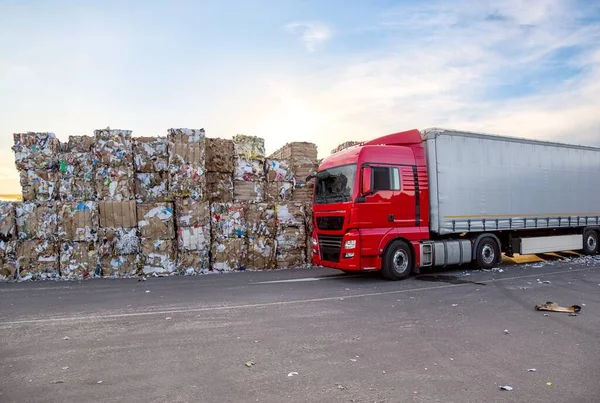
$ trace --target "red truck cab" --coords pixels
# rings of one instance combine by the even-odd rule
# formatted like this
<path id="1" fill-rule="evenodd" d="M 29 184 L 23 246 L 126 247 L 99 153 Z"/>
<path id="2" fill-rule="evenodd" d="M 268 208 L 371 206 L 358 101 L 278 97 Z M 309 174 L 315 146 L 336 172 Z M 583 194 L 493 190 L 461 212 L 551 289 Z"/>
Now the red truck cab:
<path id="1" fill-rule="evenodd" d="M 350 272 L 383 270 L 386 266 L 396 266 L 391 276 L 401 278 L 419 268 L 420 242 L 429 238 L 429 194 L 426 161 L 420 132 L 416 129 L 382 137 L 331 155 L 323 160 L 316 175 L 313 208 L 314 231 L 312 242 L 313 263 L 319 265 Z"/>

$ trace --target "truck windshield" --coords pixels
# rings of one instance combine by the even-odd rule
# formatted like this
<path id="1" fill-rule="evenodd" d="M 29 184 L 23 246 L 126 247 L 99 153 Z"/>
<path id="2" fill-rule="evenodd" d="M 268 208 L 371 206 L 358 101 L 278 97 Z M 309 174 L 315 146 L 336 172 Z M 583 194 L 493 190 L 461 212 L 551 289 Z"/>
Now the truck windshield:
<path id="1" fill-rule="evenodd" d="M 356 171 L 356 164 L 351 164 L 328 169 L 318 172 L 316 176 L 315 199 L 315 204 L 324 204 L 351 201 L 352 193 L 354 186 Z"/>

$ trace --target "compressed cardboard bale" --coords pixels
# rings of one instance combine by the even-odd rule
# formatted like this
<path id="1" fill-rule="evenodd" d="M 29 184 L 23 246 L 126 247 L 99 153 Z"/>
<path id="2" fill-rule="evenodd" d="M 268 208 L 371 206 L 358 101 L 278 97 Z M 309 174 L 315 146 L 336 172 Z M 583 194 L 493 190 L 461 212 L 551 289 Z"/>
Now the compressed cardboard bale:
<path id="1" fill-rule="evenodd" d="M 59 269 L 59 251 L 56 243 L 48 240 L 26 240 L 17 243 L 17 258 L 16 263 L 18 279 L 23 281 L 28 280 L 38 280 L 58 278 L 60 276 Z"/>
<path id="2" fill-rule="evenodd" d="M 304 205 L 304 223 L 306 228 L 307 234 L 308 237 L 312 236 L 312 233 L 314 229 L 313 216 L 313 206 L 311 202 L 305 202 Z"/>
<path id="3" fill-rule="evenodd" d="M 298 249 L 302 249 L 306 248 L 306 231 L 304 225 L 298 227 L 280 226 L 278 229 L 276 238 L 278 251 L 286 251 Z"/>
<path id="4" fill-rule="evenodd" d="M 136 228 L 100 228 L 98 236 L 99 240 L 98 248 L 101 256 L 126 255 L 138 254 L 140 251 L 140 240 Z"/>
<path id="5" fill-rule="evenodd" d="M 129 167 L 133 168 L 133 154 L 131 132 L 130 130 L 112 130 L 107 128 L 102 130 L 95 130 L 95 140 L 93 148 L 94 157 L 100 165 L 120 167 Z"/>
<path id="6" fill-rule="evenodd" d="M 153 172 L 151 173 L 135 173 L 135 190 L 136 188 L 135 196 L 138 201 L 156 202 L 161 201 L 165 201 L 169 199 L 168 178 L 168 174 L 165 172 Z"/>
<path id="7" fill-rule="evenodd" d="M 12 281 L 16 279 L 16 255 L 17 241 L 12 241 L 0 240 L 0 281 L 4 282 L 8 281 Z"/>
<path id="8" fill-rule="evenodd" d="M 58 154 L 59 167 L 58 172 L 59 179 L 70 178 L 74 177 L 91 181 L 95 179 L 95 162 L 91 153 L 71 152 L 64 152 Z"/>
<path id="9" fill-rule="evenodd" d="M 32 186 L 22 186 L 22 200 L 25 202 L 31 202 L 35 201 L 35 192 Z"/>
<path id="10" fill-rule="evenodd" d="M 304 204 L 300 202 L 289 202 L 285 203 L 279 203 L 275 204 L 277 219 L 278 224 L 284 226 L 292 226 L 299 227 L 304 225 L 305 219 Z"/>
<path id="11" fill-rule="evenodd" d="M 271 203 L 276 203 L 289 201 L 293 199 L 294 185 L 290 182 L 266 182 L 265 184 L 264 201 Z"/>
<path id="12" fill-rule="evenodd" d="M 59 179 L 58 172 L 41 169 L 32 169 L 25 172 L 28 191 L 33 193 L 28 198 L 32 197 L 36 201 L 45 202 L 54 200 L 58 198 Z M 21 183 L 25 179 L 21 176 Z"/>
<path id="13" fill-rule="evenodd" d="M 245 268 L 251 270 L 257 270 L 272 269 L 276 267 L 276 256 L 275 243 L 272 238 L 258 236 L 256 237 L 248 238 L 247 245 Z"/>
<path id="14" fill-rule="evenodd" d="M 331 149 L 331 154 L 335 154 L 336 153 L 344 150 L 357 145 L 361 144 L 361 142 L 355 141 L 347 141 L 345 142 L 340 144 L 335 148 L 332 151 Z"/>
<path id="15" fill-rule="evenodd" d="M 141 271 L 141 260 L 139 254 L 125 254 L 121 255 L 103 256 L 101 258 L 102 277 L 107 278 L 127 278 L 139 276 Z"/>
<path id="16" fill-rule="evenodd" d="M 94 143 L 94 137 L 85 135 L 73 135 L 68 137 L 68 146 L 67 148 L 69 152 L 76 153 L 85 153 L 83 154 L 89 153 L 92 151 Z"/>
<path id="17" fill-rule="evenodd" d="M 245 218 L 248 237 L 268 237 L 272 238 L 275 236 L 277 227 L 275 210 L 274 205 L 266 203 L 258 203 L 254 204 L 248 204 L 245 208 Z"/>
<path id="18" fill-rule="evenodd" d="M 246 240 L 241 238 L 231 238 L 227 239 L 220 239 L 213 242 L 211 250 L 211 267 L 213 271 L 225 272 L 237 270 L 243 270 L 246 256 Z"/>
<path id="19" fill-rule="evenodd" d="M 17 235 L 16 228 L 16 220 L 15 203 L 9 202 L 0 201 L 0 242 L 5 241 L 10 241 L 16 239 Z"/>
<path id="20" fill-rule="evenodd" d="M 211 231 L 212 239 L 241 238 L 245 236 L 247 229 L 244 215 L 245 211 L 244 204 L 238 203 L 213 203 L 211 206 Z"/>
<path id="21" fill-rule="evenodd" d="M 24 202 L 22 203 L 17 203 L 15 207 L 15 211 L 18 236 L 19 240 L 48 239 L 55 240 L 57 233 L 57 208 L 54 202 L 39 203 L 33 202 Z"/>
<path id="22" fill-rule="evenodd" d="M 203 142 L 198 143 L 175 143 L 170 145 L 169 154 L 169 190 L 172 197 L 190 197 L 202 199 L 206 181 L 205 172 L 205 147 Z"/>
<path id="23" fill-rule="evenodd" d="M 234 191 L 233 176 L 229 173 L 207 172 L 206 177 L 206 201 L 222 203 L 231 202 L 234 200 Z"/>
<path id="24" fill-rule="evenodd" d="M 94 242 L 64 242 L 60 244 L 60 275 L 62 279 L 77 280 L 81 280 L 100 276 L 101 272 L 99 250 Z"/>
<path id="25" fill-rule="evenodd" d="M 173 203 L 164 203 L 146 203 L 138 204 L 137 209 L 138 226 L 141 237 L 158 240 L 159 239 L 169 240 L 175 238 L 174 214 Z"/>
<path id="26" fill-rule="evenodd" d="M 308 178 L 313 177 L 316 173 L 318 169 L 318 165 L 316 160 L 311 160 L 304 158 L 300 159 L 295 159 L 290 162 L 290 168 L 293 175 L 295 183 L 298 184 L 306 183 Z"/>
<path id="27" fill-rule="evenodd" d="M 306 263 L 306 254 L 305 249 L 285 250 L 278 250 L 276 255 L 277 267 L 281 269 L 287 268 L 291 268 L 303 265 Z"/>
<path id="28" fill-rule="evenodd" d="M 98 237 L 99 219 L 98 206 L 97 202 L 89 201 L 82 201 L 80 202 L 61 202 L 57 203 L 58 223 L 58 239 L 62 241 L 91 242 L 97 241 Z"/>
<path id="29" fill-rule="evenodd" d="M 184 227 L 207 226 L 210 224 L 210 203 L 204 201 L 186 198 L 179 198 L 175 200 L 176 220 L 178 227 Z"/>
<path id="30" fill-rule="evenodd" d="M 99 217 L 99 224 L 101 228 L 136 228 L 138 224 L 137 217 L 137 203 L 133 200 L 128 201 L 98 201 Z"/>
<path id="31" fill-rule="evenodd" d="M 142 272 L 146 275 L 161 275 L 159 276 L 175 274 L 177 270 L 176 259 L 176 252 L 175 241 L 171 240 L 165 240 L 143 239 L 141 245 Z"/>
<path id="32" fill-rule="evenodd" d="M 234 148 L 235 154 L 239 157 L 246 159 L 264 159 L 265 155 L 265 144 L 264 139 L 255 136 L 251 136 L 242 134 L 238 134 L 233 138 Z"/>
<path id="33" fill-rule="evenodd" d="M 294 176 L 287 162 L 284 160 L 267 159 L 265 163 L 265 167 L 266 177 L 267 181 L 272 182 L 291 182 L 294 180 Z"/>
<path id="34" fill-rule="evenodd" d="M 205 252 L 207 256 L 210 249 L 211 237 L 210 225 L 203 225 L 205 226 L 183 227 L 178 227 L 178 237 L 177 235 L 178 249 L 181 251 L 190 251 Z"/>
<path id="35" fill-rule="evenodd" d="M 94 181 L 75 177 L 66 177 L 59 180 L 58 200 L 65 202 L 73 202 L 81 200 L 92 201 L 97 199 L 96 185 Z"/>
<path id="36" fill-rule="evenodd" d="M 232 140 L 216 138 L 206 138 L 206 169 L 208 172 L 233 174 L 235 168 L 234 159 L 234 144 Z"/>
<path id="37" fill-rule="evenodd" d="M 238 181 L 234 181 L 234 202 L 264 202 L 264 196 L 265 182 L 254 182 Z"/>
<path id="38" fill-rule="evenodd" d="M 293 143 L 288 143 L 273 153 L 269 158 L 277 159 L 282 160 L 288 160 L 303 158 L 307 158 L 311 160 L 316 160 L 318 152 L 317 151 L 317 147 L 314 143 L 304 142 L 291 142 Z"/>
<path id="39" fill-rule="evenodd" d="M 291 198 L 292 201 L 301 202 L 312 202 L 314 193 L 314 181 L 312 180 L 304 184 L 299 184 L 294 187 Z"/>
<path id="40" fill-rule="evenodd" d="M 234 177 L 235 181 L 265 181 L 265 171 L 264 164 L 263 160 L 255 159 L 245 159 L 237 158 L 236 161 L 236 169 Z"/>
<path id="41" fill-rule="evenodd" d="M 210 262 L 208 250 L 206 251 L 183 251 L 179 250 L 177 254 L 177 270 L 180 275 L 192 275 L 206 273 L 210 270 Z"/>
<path id="42" fill-rule="evenodd" d="M 133 139 L 133 146 L 134 164 L 136 172 L 149 173 L 168 171 L 168 142 L 166 137 L 139 137 Z"/>
<path id="43" fill-rule="evenodd" d="M 135 180 L 133 168 L 132 166 L 101 166 L 96 169 L 95 185 L 98 196 L 101 200 L 117 200 L 115 201 L 132 200 L 135 196 Z"/>
<path id="44" fill-rule="evenodd" d="M 57 161 L 56 154 L 59 150 L 60 144 L 54 133 L 46 132 L 29 132 L 25 133 L 17 133 L 13 134 L 14 144 L 12 148 L 15 154 L 15 162 L 17 169 L 21 170 L 40 169 L 52 170 L 56 168 Z"/>
<path id="45" fill-rule="evenodd" d="M 168 141 L 171 143 L 203 143 L 206 137 L 205 129 L 172 128 L 168 130 Z"/>

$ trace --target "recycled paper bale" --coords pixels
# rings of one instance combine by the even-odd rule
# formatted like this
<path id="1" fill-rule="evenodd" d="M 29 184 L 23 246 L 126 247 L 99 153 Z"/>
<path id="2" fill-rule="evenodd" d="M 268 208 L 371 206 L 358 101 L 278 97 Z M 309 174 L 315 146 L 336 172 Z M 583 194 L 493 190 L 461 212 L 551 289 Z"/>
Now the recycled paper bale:
<path id="1" fill-rule="evenodd" d="M 168 142 L 166 137 L 139 137 L 133 139 L 133 146 L 134 164 L 136 172 L 149 173 L 168 171 Z"/>
<path id="2" fill-rule="evenodd" d="M 361 142 L 355 141 L 347 141 L 345 142 L 340 144 L 335 148 L 332 151 L 331 149 L 331 154 L 335 154 L 336 153 L 344 150 L 357 145 L 361 144 Z"/>
<path id="3" fill-rule="evenodd" d="M 244 205 L 240 203 L 213 203 L 211 206 L 211 233 L 213 239 L 238 238 L 244 238 L 247 229 L 244 214 Z"/>
<path id="4" fill-rule="evenodd" d="M 239 238 L 232 238 L 228 239 L 220 239 L 213 242 L 211 250 L 211 268 L 215 271 L 224 272 L 244 269 L 245 258 L 246 254 L 245 239 Z"/>
<path id="5" fill-rule="evenodd" d="M 207 172 L 206 177 L 206 201 L 222 203 L 231 202 L 234 200 L 234 191 L 233 176 L 229 173 Z"/>
<path id="6" fill-rule="evenodd" d="M 57 211 L 55 202 L 40 203 L 30 202 L 25 202 L 21 203 L 17 203 L 15 207 L 17 229 L 18 233 L 19 240 L 48 239 L 55 239 L 57 234 Z"/>
<path id="7" fill-rule="evenodd" d="M 69 152 L 76 153 L 81 153 L 86 154 L 91 152 L 93 148 L 94 142 L 94 137 L 85 135 L 71 135 L 68 139 L 68 146 L 67 148 Z"/>
<path id="8" fill-rule="evenodd" d="M 97 168 L 95 180 L 98 197 L 102 200 L 114 200 L 118 201 L 135 199 L 135 183 L 133 167 L 131 166 L 103 166 Z"/>
<path id="9" fill-rule="evenodd" d="M 172 197 L 191 197 L 199 199 L 203 198 L 203 191 L 206 183 L 205 172 L 205 148 L 204 143 L 175 143 L 170 146 L 169 155 L 169 189 Z"/>
<path id="10" fill-rule="evenodd" d="M 306 232 L 304 226 L 299 227 L 279 227 L 276 238 L 278 251 L 283 250 L 290 251 L 288 250 L 305 249 L 306 247 Z"/>
<path id="11" fill-rule="evenodd" d="M 97 241 L 98 237 L 99 219 L 98 214 L 98 202 L 86 201 L 76 202 L 57 203 L 58 207 L 58 239 L 62 241 L 93 242 Z"/>
<path id="12" fill-rule="evenodd" d="M 150 239 L 159 240 L 159 239 L 168 240 L 175 238 L 174 215 L 173 203 L 143 203 L 137 205 L 137 212 L 138 226 L 141 237 Z"/>
<path id="13" fill-rule="evenodd" d="M 305 229 L 306 235 L 306 261 L 308 264 L 312 264 L 312 251 L 313 247 L 312 242 L 312 234 L 314 229 L 313 218 L 313 208 L 311 202 L 305 202 L 304 205 Z"/>
<path id="14" fill-rule="evenodd" d="M 98 201 L 99 215 L 99 223 L 101 228 L 136 228 L 138 224 L 137 217 L 137 203 L 133 200 L 128 201 Z"/>
<path id="15" fill-rule="evenodd" d="M 263 182 L 234 181 L 234 202 L 264 202 L 264 193 L 265 183 Z"/>
<path id="16" fill-rule="evenodd" d="M 245 268 L 251 270 L 257 270 L 272 269 L 276 267 L 276 252 L 273 238 L 258 236 L 249 238 L 247 242 L 246 261 Z"/>
<path id="17" fill-rule="evenodd" d="M 264 164 L 263 160 L 253 159 L 254 160 L 244 159 L 236 159 L 236 169 L 234 177 L 236 181 L 265 181 L 265 171 Z"/>
<path id="18" fill-rule="evenodd" d="M 142 270 L 145 275 L 170 275 L 176 273 L 176 254 L 175 241 L 171 240 L 147 239 L 143 239 L 141 243 L 141 248 Z"/>
<path id="19" fill-rule="evenodd" d="M 168 182 L 168 174 L 165 172 L 154 172 L 150 173 L 135 173 L 135 180 L 135 196 L 138 201 L 156 202 L 161 201 L 165 201 L 169 199 Z"/>
<path id="20" fill-rule="evenodd" d="M 273 153 L 269 158 L 288 161 L 305 158 L 312 160 L 317 160 L 317 147 L 314 143 L 304 142 L 292 142 L 286 144 L 282 147 Z"/>
<path id="21" fill-rule="evenodd" d="M 274 205 L 266 203 L 258 203 L 254 204 L 248 204 L 245 209 L 245 218 L 247 229 L 247 237 L 258 236 L 273 238 L 276 234 L 277 227 L 275 210 Z"/>
<path id="22" fill-rule="evenodd" d="M 60 244 L 60 274 L 62 279 L 77 280 L 98 277 L 101 273 L 99 254 L 98 250 L 94 242 L 64 242 Z"/>
<path id="23" fill-rule="evenodd" d="M 291 268 L 299 266 L 304 265 L 306 261 L 306 254 L 304 249 L 299 249 L 295 250 L 278 250 L 276 255 L 277 267 L 281 269 L 287 268 Z"/>
<path id="24" fill-rule="evenodd" d="M 210 205 L 208 202 L 186 198 L 178 198 L 175 202 L 176 218 L 177 226 L 180 227 L 208 226 L 210 223 Z"/>
<path id="25" fill-rule="evenodd" d="M 27 182 L 28 191 L 32 192 L 32 196 L 35 201 L 45 202 L 54 200 L 58 198 L 58 191 L 59 185 L 58 174 L 57 172 L 41 169 L 30 169 L 25 174 L 26 179 L 21 176 L 21 183 L 25 179 Z"/>
<path id="26" fill-rule="evenodd" d="M 22 200 L 25 202 L 31 202 L 35 201 L 35 190 L 30 186 L 22 186 Z"/>
<path id="27" fill-rule="evenodd" d="M 204 141 L 206 136 L 204 129 L 172 128 L 168 130 L 168 141 L 171 143 L 200 143 Z"/>
<path id="28" fill-rule="evenodd" d="M 206 169 L 208 172 L 233 174 L 235 166 L 234 163 L 234 144 L 232 140 L 216 138 L 206 138 Z"/>
<path id="29" fill-rule="evenodd" d="M 138 254 L 140 250 L 140 240 L 136 228 L 100 228 L 99 233 L 99 245 L 98 245 L 101 256 L 114 255 L 125 255 Z"/>
<path id="30" fill-rule="evenodd" d="M 300 202 L 288 202 L 286 203 L 278 203 L 275 205 L 277 216 L 277 220 L 279 225 L 286 226 L 293 226 L 297 227 L 304 226 L 305 219 L 304 204 Z"/>
<path id="31" fill-rule="evenodd" d="M 208 250 L 204 251 L 183 251 L 179 250 L 177 254 L 177 270 L 180 275 L 192 275 L 206 273 L 209 271 L 210 266 L 210 262 Z"/>
<path id="32" fill-rule="evenodd" d="M 72 152 L 58 153 L 58 175 L 60 179 L 74 177 L 91 181 L 95 179 L 95 162 L 91 153 Z"/>
<path id="33" fill-rule="evenodd" d="M 298 184 L 305 183 L 309 177 L 311 177 L 315 175 L 318 169 L 318 165 L 316 161 L 303 158 L 303 159 L 294 160 L 290 164 L 290 168 L 293 174 L 295 183 Z"/>
<path id="34" fill-rule="evenodd" d="M 16 239 L 16 220 L 15 203 L 9 202 L 0 201 L 0 242 L 5 241 L 10 241 Z"/>
<path id="35" fill-rule="evenodd" d="M 16 255 L 17 241 L 10 241 L 0 240 L 0 281 L 4 282 L 8 281 L 12 281 L 16 279 Z"/>
<path id="36" fill-rule="evenodd" d="M 295 191 L 293 183 L 289 182 L 266 182 L 265 184 L 264 201 L 271 203 L 276 203 L 289 201 L 293 199 L 293 192 Z"/>
<path id="37" fill-rule="evenodd" d="M 102 256 L 101 259 L 102 277 L 107 278 L 129 278 L 138 276 L 140 273 L 141 260 L 139 254 L 128 254 L 124 255 Z"/>
<path id="38" fill-rule="evenodd" d="M 17 133 L 13 134 L 14 144 L 12 148 L 15 154 L 15 162 L 17 169 L 22 170 L 39 169 L 52 170 L 56 168 L 56 155 L 59 150 L 60 143 L 54 133 L 46 132 L 28 132 L 26 133 Z"/>
<path id="39" fill-rule="evenodd" d="M 267 159 L 265 163 L 265 169 L 267 181 L 272 182 L 293 182 L 294 178 L 293 174 L 287 162 L 284 160 Z"/>
<path id="40" fill-rule="evenodd" d="M 265 155 L 265 146 L 264 139 L 255 136 L 251 136 L 242 134 L 236 134 L 233 139 L 234 147 L 234 151 L 237 156 L 242 158 L 249 159 L 264 159 Z"/>
<path id="41" fill-rule="evenodd" d="M 46 240 L 28 240 L 17 243 L 17 258 L 16 263 L 18 279 L 23 281 L 26 280 L 38 280 L 58 278 L 60 276 L 59 269 L 59 251 L 56 243 Z"/>
<path id="42" fill-rule="evenodd" d="M 206 252 L 207 257 L 209 249 L 210 251 L 211 235 L 210 226 L 204 225 L 205 226 L 183 227 L 179 227 L 177 239 L 178 243 L 178 249 L 181 251 L 191 251 Z"/>
<path id="43" fill-rule="evenodd" d="M 95 130 L 95 139 L 93 151 L 95 157 L 99 164 L 116 167 L 118 166 L 133 167 L 133 158 L 131 130 L 104 129 L 102 130 Z"/>
<path id="44" fill-rule="evenodd" d="M 96 184 L 92 179 L 92 181 L 75 177 L 67 177 L 59 179 L 58 200 L 65 202 L 73 202 L 81 200 L 96 200 L 97 198 Z"/>
<path id="45" fill-rule="evenodd" d="M 312 202 L 314 193 L 314 179 L 304 184 L 299 184 L 294 187 L 291 198 L 292 201 L 301 202 Z"/>

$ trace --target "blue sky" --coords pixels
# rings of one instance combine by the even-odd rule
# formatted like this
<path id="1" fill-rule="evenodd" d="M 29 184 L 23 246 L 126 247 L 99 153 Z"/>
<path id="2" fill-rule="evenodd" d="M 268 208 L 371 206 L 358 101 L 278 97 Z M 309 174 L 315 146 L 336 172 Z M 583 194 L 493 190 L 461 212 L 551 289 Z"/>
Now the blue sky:
<path id="1" fill-rule="evenodd" d="M 344 140 L 361 140 L 404 129 L 437 126 L 600 145 L 600 2 L 593 1 L 557 0 L 455 1 L 343 1 L 339 0 L 223 1 L 0 1 L 0 186 L 3 192 L 19 191 L 17 176 L 12 163 L 12 133 L 22 131 L 53 131 L 63 140 L 71 134 L 91 134 L 94 129 L 108 126 L 133 130 L 135 135 L 164 135 L 169 127 L 205 127 L 209 136 L 229 137 L 237 132 L 265 136 L 268 152 L 293 140 L 316 141 L 322 157 Z"/>

